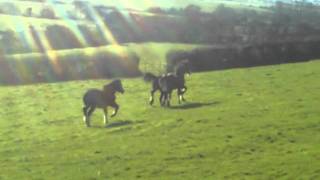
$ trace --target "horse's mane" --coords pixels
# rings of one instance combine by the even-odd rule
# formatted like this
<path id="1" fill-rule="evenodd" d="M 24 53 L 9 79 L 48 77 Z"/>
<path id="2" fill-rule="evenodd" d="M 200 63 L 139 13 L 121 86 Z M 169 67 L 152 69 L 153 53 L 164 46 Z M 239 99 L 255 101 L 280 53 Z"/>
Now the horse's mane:
<path id="1" fill-rule="evenodd" d="M 114 84 L 115 84 L 113 80 L 112 82 L 108 84 L 103 86 L 103 91 L 106 93 L 115 93 L 115 91 Z"/>
<path id="2" fill-rule="evenodd" d="M 181 70 L 185 70 L 188 66 L 189 64 L 189 60 L 186 59 L 181 61 L 175 66 L 175 69 L 174 74 L 178 75 L 179 72 L 181 72 Z"/>

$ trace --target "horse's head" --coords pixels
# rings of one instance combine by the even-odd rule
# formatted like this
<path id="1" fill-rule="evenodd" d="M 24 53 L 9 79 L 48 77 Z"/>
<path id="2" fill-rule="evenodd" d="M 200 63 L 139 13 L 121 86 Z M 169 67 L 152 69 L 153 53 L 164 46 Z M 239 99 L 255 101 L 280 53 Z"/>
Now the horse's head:
<path id="1" fill-rule="evenodd" d="M 119 79 L 115 80 L 108 84 L 104 85 L 103 90 L 106 92 L 113 92 L 113 93 L 117 92 L 124 93 L 124 90 L 122 85 L 121 80 L 117 80 Z"/>
<path id="2" fill-rule="evenodd" d="M 112 83 L 115 91 L 122 93 L 124 93 L 124 91 L 121 80 L 117 79 L 118 80 L 114 80 Z"/>
<path id="3" fill-rule="evenodd" d="M 184 60 L 178 63 L 176 67 L 176 74 L 178 75 L 182 75 L 186 74 L 191 75 L 191 72 L 189 60 L 185 59 L 187 60 Z"/>

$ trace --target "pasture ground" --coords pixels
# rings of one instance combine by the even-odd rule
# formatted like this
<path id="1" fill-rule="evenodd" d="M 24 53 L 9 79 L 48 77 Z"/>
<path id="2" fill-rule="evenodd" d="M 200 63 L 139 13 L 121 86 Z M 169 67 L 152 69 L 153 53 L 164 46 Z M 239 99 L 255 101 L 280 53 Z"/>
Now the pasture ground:
<path id="1" fill-rule="evenodd" d="M 86 128 L 82 120 L 81 108 L 82 104 L 81 98 L 86 89 L 94 87 L 99 88 L 110 80 L 80 81 L 59 83 L 0 87 L 0 179 L 298 179 L 320 179 L 320 125 L 319 121 L 320 93 L 320 60 L 301 63 L 200 73 L 195 73 L 186 79 L 189 90 L 185 96 L 188 102 L 183 105 L 177 105 L 176 96 L 173 96 L 173 108 L 160 108 L 157 101 L 154 107 L 147 105 L 150 85 L 143 82 L 141 78 L 123 80 L 126 93 L 118 96 L 118 101 L 121 106 L 118 116 L 110 120 L 108 127 L 104 128 L 102 124 L 102 111 L 96 111 L 92 119 L 93 128 Z"/>

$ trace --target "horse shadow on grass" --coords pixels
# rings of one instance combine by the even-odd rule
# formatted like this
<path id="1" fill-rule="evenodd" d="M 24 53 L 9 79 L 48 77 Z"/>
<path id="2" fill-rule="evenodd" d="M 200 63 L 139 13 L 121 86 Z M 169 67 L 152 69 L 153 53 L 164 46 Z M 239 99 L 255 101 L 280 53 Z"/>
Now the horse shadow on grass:
<path id="1" fill-rule="evenodd" d="M 171 106 L 170 109 L 180 109 L 185 110 L 189 109 L 200 108 L 206 106 L 208 106 L 217 105 L 221 103 L 218 101 L 214 101 L 212 102 L 203 103 L 199 102 L 194 102 L 186 103 L 181 105 Z"/>
<path id="2" fill-rule="evenodd" d="M 97 128 L 112 128 L 123 127 L 130 126 L 136 124 L 144 123 L 144 121 L 140 121 L 126 120 L 120 120 L 112 122 L 108 121 L 110 122 L 105 126 L 102 126 L 96 125 L 90 127 Z"/>
<path id="3" fill-rule="evenodd" d="M 129 120 L 122 120 L 124 121 L 119 121 L 111 122 L 104 127 L 108 128 L 112 128 L 126 126 L 134 124 L 134 122 Z"/>

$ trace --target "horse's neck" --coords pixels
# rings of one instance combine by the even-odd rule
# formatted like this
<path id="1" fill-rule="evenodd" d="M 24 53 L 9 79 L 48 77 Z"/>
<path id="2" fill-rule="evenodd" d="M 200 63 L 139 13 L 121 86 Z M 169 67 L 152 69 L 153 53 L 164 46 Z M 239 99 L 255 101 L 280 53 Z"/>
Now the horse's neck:
<path id="1" fill-rule="evenodd" d="M 108 86 L 108 87 L 104 89 L 104 96 L 107 97 L 114 96 L 114 95 L 116 92 L 113 87 Z"/>
<path id="2" fill-rule="evenodd" d="M 176 77 L 182 80 L 186 79 L 184 77 L 185 74 L 181 72 L 178 72 L 174 75 L 176 75 Z"/>

